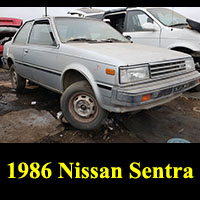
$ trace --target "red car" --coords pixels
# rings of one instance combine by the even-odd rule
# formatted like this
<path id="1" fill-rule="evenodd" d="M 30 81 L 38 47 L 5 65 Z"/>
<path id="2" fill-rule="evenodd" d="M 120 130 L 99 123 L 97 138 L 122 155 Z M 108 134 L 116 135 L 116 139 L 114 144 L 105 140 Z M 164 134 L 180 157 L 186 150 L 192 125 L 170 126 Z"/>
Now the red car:
<path id="1" fill-rule="evenodd" d="M 10 40 L 21 26 L 23 24 L 23 20 L 19 19 L 12 18 L 0 17 L 0 58 L 2 57 L 3 51 L 3 45 Z M 0 63 L 1 66 L 1 62 Z M 1 61 L 1 58 L 0 60 Z"/>

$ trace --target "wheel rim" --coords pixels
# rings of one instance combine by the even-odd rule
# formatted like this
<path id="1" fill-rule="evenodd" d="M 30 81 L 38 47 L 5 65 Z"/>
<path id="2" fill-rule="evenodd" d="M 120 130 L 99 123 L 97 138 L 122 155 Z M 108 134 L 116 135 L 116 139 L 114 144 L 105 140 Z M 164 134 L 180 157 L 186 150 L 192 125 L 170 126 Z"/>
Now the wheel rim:
<path id="1" fill-rule="evenodd" d="M 17 74 L 13 69 L 11 75 L 13 87 L 16 88 L 17 84 Z"/>
<path id="2" fill-rule="evenodd" d="M 93 121 L 96 117 L 98 113 L 98 105 L 96 99 L 92 96 L 86 93 L 79 93 L 74 95 L 70 98 L 69 105 L 69 110 L 73 117 L 78 121 L 82 123 L 89 123 Z"/>

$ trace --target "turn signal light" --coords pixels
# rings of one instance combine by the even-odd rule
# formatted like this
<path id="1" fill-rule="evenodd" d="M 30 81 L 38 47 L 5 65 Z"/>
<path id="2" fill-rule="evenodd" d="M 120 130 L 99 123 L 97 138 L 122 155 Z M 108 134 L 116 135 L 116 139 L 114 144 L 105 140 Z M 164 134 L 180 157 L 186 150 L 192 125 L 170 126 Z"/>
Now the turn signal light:
<path id="1" fill-rule="evenodd" d="M 115 75 L 115 70 L 107 68 L 106 69 L 106 74 L 111 75 Z"/>
<path id="2" fill-rule="evenodd" d="M 200 79 L 198 81 L 200 84 Z"/>
<path id="3" fill-rule="evenodd" d="M 142 102 L 149 101 L 151 99 L 151 95 L 149 93 L 148 95 L 144 95 L 142 98 Z"/>

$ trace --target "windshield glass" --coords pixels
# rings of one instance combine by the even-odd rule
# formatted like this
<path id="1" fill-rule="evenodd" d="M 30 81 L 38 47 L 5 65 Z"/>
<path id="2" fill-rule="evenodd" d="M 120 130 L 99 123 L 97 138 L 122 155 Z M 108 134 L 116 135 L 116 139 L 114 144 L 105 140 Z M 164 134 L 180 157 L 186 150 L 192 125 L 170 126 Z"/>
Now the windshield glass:
<path id="1" fill-rule="evenodd" d="M 82 19 L 56 17 L 55 20 L 57 29 L 60 39 L 63 43 L 70 42 L 129 42 L 127 39 L 109 25 L 105 23 L 100 21 Z"/>
<path id="2" fill-rule="evenodd" d="M 184 25 L 184 24 L 186 25 L 187 24 L 186 19 L 187 18 L 169 9 L 163 8 L 151 8 L 147 9 L 151 14 L 163 24 L 167 26 Z"/>

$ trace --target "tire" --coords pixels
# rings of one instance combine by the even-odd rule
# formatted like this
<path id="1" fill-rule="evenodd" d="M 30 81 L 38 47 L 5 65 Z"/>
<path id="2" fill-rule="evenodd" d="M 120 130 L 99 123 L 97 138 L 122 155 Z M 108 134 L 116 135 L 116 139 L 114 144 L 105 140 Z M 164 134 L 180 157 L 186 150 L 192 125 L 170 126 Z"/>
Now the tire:
<path id="1" fill-rule="evenodd" d="M 18 73 L 17 75 L 16 68 L 14 65 L 14 63 L 10 68 L 10 76 L 11 82 L 13 89 L 17 90 L 15 91 L 19 93 L 23 92 L 24 88 L 25 90 L 26 83 L 26 79 L 22 78 Z"/>
<path id="2" fill-rule="evenodd" d="M 196 86 L 193 90 L 196 92 L 200 92 L 200 85 Z"/>
<path id="3" fill-rule="evenodd" d="M 0 68 L 3 68 L 3 64 L 1 60 L 1 56 L 0 58 Z"/>
<path id="4" fill-rule="evenodd" d="M 78 129 L 83 130 L 95 130 L 100 128 L 103 121 L 107 116 L 107 111 L 106 111 L 100 107 L 98 103 L 92 90 L 87 81 L 80 81 L 71 85 L 66 89 L 61 98 L 61 108 L 64 116 L 67 121 L 73 126 Z"/>

